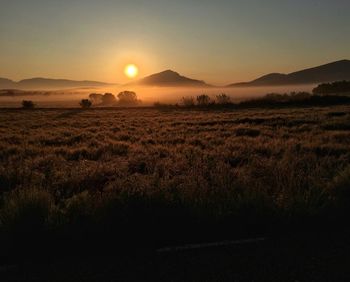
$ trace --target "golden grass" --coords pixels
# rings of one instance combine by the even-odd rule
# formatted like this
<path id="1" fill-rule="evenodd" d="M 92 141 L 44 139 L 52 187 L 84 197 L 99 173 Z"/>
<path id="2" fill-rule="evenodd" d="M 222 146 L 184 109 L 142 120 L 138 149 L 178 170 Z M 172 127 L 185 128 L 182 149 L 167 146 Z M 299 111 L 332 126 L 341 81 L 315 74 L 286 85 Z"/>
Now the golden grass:
<path id="1" fill-rule="evenodd" d="M 50 207 L 54 212 L 46 211 L 49 218 L 44 222 L 53 228 L 62 225 L 88 222 L 92 226 L 99 224 L 126 226 L 131 223 L 153 227 L 164 223 L 180 229 L 184 222 L 211 224 L 228 223 L 236 226 L 247 224 L 259 226 L 286 219 L 321 217 L 325 214 L 346 207 L 349 184 L 350 142 L 350 106 L 335 106 L 321 108 L 219 111 L 134 109 L 46 110 L 41 109 L 29 111 L 15 110 L 0 110 L 0 193 L 3 218 L 1 222 L 4 228 L 16 221 L 19 211 L 36 212 L 35 203 L 42 208 L 41 199 L 53 201 Z M 26 197 L 33 204 L 27 209 L 23 208 Z M 29 197 L 30 191 L 36 191 L 37 201 Z M 43 198 L 38 191 L 44 191 Z"/>

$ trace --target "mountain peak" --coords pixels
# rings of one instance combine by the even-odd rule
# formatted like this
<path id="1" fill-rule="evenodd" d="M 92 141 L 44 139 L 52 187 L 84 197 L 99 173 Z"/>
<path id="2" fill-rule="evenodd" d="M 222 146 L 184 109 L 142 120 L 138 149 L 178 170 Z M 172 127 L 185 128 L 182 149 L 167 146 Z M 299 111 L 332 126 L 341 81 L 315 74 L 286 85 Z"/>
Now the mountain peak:
<path id="1" fill-rule="evenodd" d="M 172 74 L 176 74 L 178 75 L 180 74 L 170 69 L 166 69 L 168 70 L 165 70 L 159 73 L 167 74 L 166 73 Z"/>
<path id="2" fill-rule="evenodd" d="M 230 84 L 229 87 L 256 86 L 268 86 L 287 85 L 314 84 L 330 82 L 338 81 L 343 80 L 350 80 L 350 60 L 344 59 L 319 66 L 310 68 L 287 74 L 275 73 L 268 74 L 249 82 L 238 83 Z"/>
<path id="3" fill-rule="evenodd" d="M 350 63 L 350 60 L 346 59 L 341 59 L 343 60 L 339 60 L 332 63 Z"/>
<path id="4" fill-rule="evenodd" d="M 207 84 L 201 80 L 192 79 L 181 75 L 179 73 L 169 69 L 166 70 L 158 73 L 153 74 L 142 79 L 136 82 L 136 84 L 140 85 L 151 86 L 200 86 L 205 87 L 210 85 Z"/>
<path id="5" fill-rule="evenodd" d="M 1 78 L 0 76 L 0 89 L 3 88 L 12 88 L 14 85 L 15 84 L 14 81 L 11 80 L 6 78 Z"/>

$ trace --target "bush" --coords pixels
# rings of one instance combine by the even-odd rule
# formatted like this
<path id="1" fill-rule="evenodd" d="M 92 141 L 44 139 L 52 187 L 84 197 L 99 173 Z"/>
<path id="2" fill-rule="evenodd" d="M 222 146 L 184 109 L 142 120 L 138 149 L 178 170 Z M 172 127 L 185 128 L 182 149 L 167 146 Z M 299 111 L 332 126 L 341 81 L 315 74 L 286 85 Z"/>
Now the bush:
<path id="1" fill-rule="evenodd" d="M 182 101 L 183 106 L 188 107 L 193 107 L 195 104 L 194 98 L 192 97 L 184 97 L 183 96 Z"/>
<path id="2" fill-rule="evenodd" d="M 197 104 L 200 106 L 206 106 L 210 104 L 210 97 L 208 95 L 202 94 L 204 95 L 197 96 Z"/>
<path id="3" fill-rule="evenodd" d="M 223 93 L 224 94 L 217 95 L 216 98 L 217 103 L 221 105 L 230 104 L 231 102 L 231 98 L 225 94 Z"/>
<path id="4" fill-rule="evenodd" d="M 82 99 L 79 104 L 81 104 L 79 105 L 83 108 L 90 108 L 92 106 L 92 102 L 90 100 L 86 99 Z"/>
<path id="5" fill-rule="evenodd" d="M 290 101 L 303 101 L 307 100 L 311 98 L 311 94 L 307 92 L 294 92 L 290 93 Z"/>
<path id="6" fill-rule="evenodd" d="M 22 103 L 22 108 L 27 109 L 33 109 L 35 106 L 36 105 L 32 102 L 34 101 L 27 100 L 23 100 Z"/>

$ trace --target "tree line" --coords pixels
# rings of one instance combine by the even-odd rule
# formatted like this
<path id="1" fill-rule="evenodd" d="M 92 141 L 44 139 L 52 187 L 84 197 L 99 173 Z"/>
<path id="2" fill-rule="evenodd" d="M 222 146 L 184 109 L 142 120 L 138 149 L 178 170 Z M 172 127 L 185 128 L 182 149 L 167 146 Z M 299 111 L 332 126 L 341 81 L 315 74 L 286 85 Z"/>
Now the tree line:
<path id="1" fill-rule="evenodd" d="M 350 81 L 336 81 L 338 82 L 328 83 L 324 83 L 319 85 L 315 88 L 313 90 L 313 94 L 318 95 L 340 94 L 350 94 Z"/>
<path id="2" fill-rule="evenodd" d="M 123 91 L 118 94 L 117 97 L 111 93 L 100 94 L 96 93 L 92 93 L 89 95 L 89 99 L 82 99 L 80 102 L 80 106 L 83 108 L 89 108 L 94 105 L 97 106 L 136 106 L 140 104 L 141 102 L 137 97 L 136 93 L 132 91 Z"/>
<path id="3" fill-rule="evenodd" d="M 268 94 L 261 98 L 245 101 L 239 104 L 245 105 L 262 104 L 273 104 L 300 103 L 313 101 L 317 101 L 317 103 L 335 102 L 340 103 L 347 102 L 350 94 L 350 81 L 337 81 L 332 83 L 326 83 L 320 84 L 312 90 L 312 93 L 304 92 L 292 92 L 288 94 L 272 93 Z M 87 99 L 82 99 L 78 104 L 83 108 L 89 108 L 93 106 L 109 107 L 118 106 L 123 106 L 130 107 L 139 105 L 141 102 L 138 98 L 136 93 L 132 91 L 123 91 L 118 94 L 117 97 L 111 93 L 100 94 L 98 93 L 91 93 Z M 172 107 L 176 106 L 191 107 L 227 106 L 232 106 L 237 105 L 231 101 L 231 97 L 223 93 L 213 98 L 205 94 L 200 95 L 196 97 L 183 97 L 180 104 L 170 105 L 164 104 L 157 102 L 153 105 L 156 107 Z M 33 101 L 27 100 L 22 100 L 22 108 L 27 109 L 31 109 L 36 106 Z M 330 97 L 323 99 L 316 96 L 337 96 L 340 98 Z"/>

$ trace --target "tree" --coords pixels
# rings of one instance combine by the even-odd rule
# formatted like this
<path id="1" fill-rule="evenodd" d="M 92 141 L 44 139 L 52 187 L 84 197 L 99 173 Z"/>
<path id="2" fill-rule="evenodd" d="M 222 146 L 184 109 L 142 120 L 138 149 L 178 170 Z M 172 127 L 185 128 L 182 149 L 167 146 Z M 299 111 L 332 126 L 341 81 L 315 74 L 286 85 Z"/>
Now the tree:
<path id="1" fill-rule="evenodd" d="M 123 105 L 127 105 L 129 106 L 133 105 L 137 105 L 139 102 L 137 98 L 137 96 L 135 92 L 131 91 L 123 91 L 118 94 L 119 104 Z"/>
<path id="2" fill-rule="evenodd" d="M 232 103 L 231 102 L 231 98 L 227 95 L 223 93 L 224 94 L 217 95 L 216 98 L 217 103 L 223 105 Z"/>
<path id="3" fill-rule="evenodd" d="M 97 104 L 102 103 L 102 99 L 103 95 L 101 94 L 93 93 L 92 92 L 89 96 L 90 101 L 95 104 Z"/>
<path id="4" fill-rule="evenodd" d="M 326 83 L 318 85 L 317 87 L 313 89 L 313 94 L 318 95 L 340 94 L 346 94 L 350 93 L 350 81 L 335 81 L 337 82 L 330 83 Z"/>
<path id="5" fill-rule="evenodd" d="M 116 103 L 116 99 L 114 95 L 111 93 L 105 93 L 102 97 L 102 104 L 106 105 L 110 105 Z"/>
<path id="6" fill-rule="evenodd" d="M 80 104 L 81 107 L 85 109 L 88 108 L 90 108 L 92 106 L 92 102 L 90 100 L 86 99 L 82 99 L 79 104 Z"/>
<path id="7" fill-rule="evenodd" d="M 193 107 L 195 104 L 194 98 L 192 97 L 183 97 L 182 100 L 182 104 L 186 107 Z"/>
<path id="8" fill-rule="evenodd" d="M 197 96 L 197 104 L 200 106 L 205 106 L 209 105 L 210 101 L 210 97 L 208 95 L 202 94 L 204 95 Z"/>
<path id="9" fill-rule="evenodd" d="M 35 106 L 36 105 L 32 102 L 34 101 L 27 100 L 23 100 L 22 103 L 22 108 L 27 109 L 33 109 Z"/>

